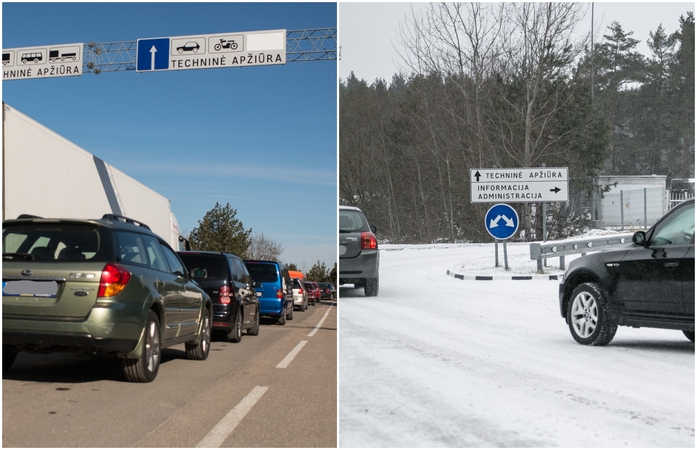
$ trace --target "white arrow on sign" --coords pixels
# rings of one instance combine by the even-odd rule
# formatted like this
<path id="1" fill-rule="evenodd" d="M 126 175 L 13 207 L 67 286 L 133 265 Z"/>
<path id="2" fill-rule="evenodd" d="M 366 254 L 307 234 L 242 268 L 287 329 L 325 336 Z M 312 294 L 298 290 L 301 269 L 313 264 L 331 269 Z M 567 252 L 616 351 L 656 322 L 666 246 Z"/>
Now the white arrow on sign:
<path id="1" fill-rule="evenodd" d="M 513 219 L 509 219 L 506 215 L 499 215 L 495 218 L 497 219 L 492 219 L 490 222 L 490 228 L 494 228 L 498 227 L 498 224 L 499 220 L 503 218 L 505 222 L 505 226 L 510 227 L 515 227 L 514 221 Z"/>
<path id="2" fill-rule="evenodd" d="M 150 50 L 151 56 L 151 70 L 155 70 L 155 58 L 157 50 L 154 44 Z"/>

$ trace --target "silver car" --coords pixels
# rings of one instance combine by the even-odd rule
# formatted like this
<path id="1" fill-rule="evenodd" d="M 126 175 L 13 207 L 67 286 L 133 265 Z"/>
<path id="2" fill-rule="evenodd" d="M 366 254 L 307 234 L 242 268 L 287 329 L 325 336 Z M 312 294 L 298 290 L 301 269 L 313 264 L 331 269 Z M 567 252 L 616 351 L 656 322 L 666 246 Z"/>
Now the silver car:
<path id="1" fill-rule="evenodd" d="M 356 287 L 363 287 L 366 296 L 377 296 L 379 289 L 379 253 L 377 240 L 375 234 L 377 232 L 375 227 L 370 225 L 362 211 L 358 207 L 340 206 L 339 217 L 339 284 L 352 284 Z"/>

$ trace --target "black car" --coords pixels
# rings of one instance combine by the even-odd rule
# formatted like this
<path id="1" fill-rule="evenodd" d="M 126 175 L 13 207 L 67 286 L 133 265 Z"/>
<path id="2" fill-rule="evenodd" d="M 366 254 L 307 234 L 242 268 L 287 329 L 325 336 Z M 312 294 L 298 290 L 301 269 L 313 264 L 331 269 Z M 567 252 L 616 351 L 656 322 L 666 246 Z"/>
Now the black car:
<path id="1" fill-rule="evenodd" d="M 178 253 L 183 262 L 191 272 L 193 280 L 209 295 L 213 302 L 213 330 L 224 331 L 231 342 L 240 342 L 243 330 L 247 330 L 248 334 L 254 336 L 259 335 L 260 314 L 259 301 L 253 286 L 253 282 L 245 265 L 241 259 L 234 254 L 225 253 L 186 251 Z"/>
<path id="2" fill-rule="evenodd" d="M 632 237 L 633 244 L 619 249 L 589 254 L 571 262 L 559 289 L 559 303 L 561 315 L 565 318 L 574 339 L 583 345 L 606 345 L 612 340 L 619 326 L 644 327 L 681 330 L 694 343 L 695 281 L 694 258 L 694 240 L 695 222 L 694 199 L 683 202 L 674 208 L 647 231 L 636 232 Z"/>
<path id="3" fill-rule="evenodd" d="M 339 215 L 339 284 L 353 284 L 358 288 L 363 287 L 366 296 L 377 296 L 379 291 L 379 253 L 377 240 L 375 234 L 377 232 L 375 227 L 370 225 L 362 211 L 357 207 L 340 206 Z"/>

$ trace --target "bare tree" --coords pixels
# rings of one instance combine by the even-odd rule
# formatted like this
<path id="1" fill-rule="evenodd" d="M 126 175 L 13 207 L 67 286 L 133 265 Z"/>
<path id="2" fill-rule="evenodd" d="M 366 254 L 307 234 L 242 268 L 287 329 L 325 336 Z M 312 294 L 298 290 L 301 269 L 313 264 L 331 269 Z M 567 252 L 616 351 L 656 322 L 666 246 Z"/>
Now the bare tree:
<path id="1" fill-rule="evenodd" d="M 247 259 L 261 260 L 279 261 L 283 248 L 281 244 L 265 236 L 264 233 L 254 233 L 251 237 L 249 246 L 247 250 Z"/>

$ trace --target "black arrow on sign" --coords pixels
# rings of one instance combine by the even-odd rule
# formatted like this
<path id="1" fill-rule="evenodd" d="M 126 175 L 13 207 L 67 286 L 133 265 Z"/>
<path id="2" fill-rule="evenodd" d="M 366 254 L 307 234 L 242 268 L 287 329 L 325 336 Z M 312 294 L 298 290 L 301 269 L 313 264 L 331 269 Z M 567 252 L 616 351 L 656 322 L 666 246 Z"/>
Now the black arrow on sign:
<path id="1" fill-rule="evenodd" d="M 550 192 L 554 192 L 555 194 L 559 192 L 561 189 L 557 187 L 553 188 L 555 189 L 550 189 Z"/>
<path id="2" fill-rule="evenodd" d="M 479 180 L 480 176 L 481 176 L 479 172 L 477 171 L 474 176 L 475 176 L 477 183 Z"/>

